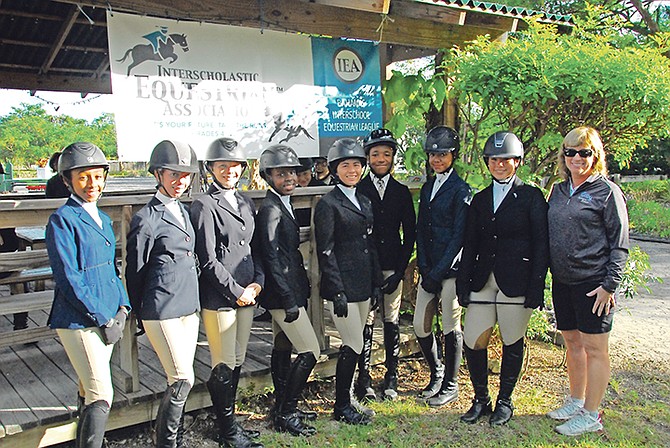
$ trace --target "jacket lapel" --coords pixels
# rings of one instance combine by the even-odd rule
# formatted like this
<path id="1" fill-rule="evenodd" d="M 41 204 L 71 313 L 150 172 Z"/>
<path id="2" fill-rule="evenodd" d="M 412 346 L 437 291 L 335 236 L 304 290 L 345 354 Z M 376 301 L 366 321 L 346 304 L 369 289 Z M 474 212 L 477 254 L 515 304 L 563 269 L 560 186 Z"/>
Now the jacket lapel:
<path id="1" fill-rule="evenodd" d="M 515 190 L 524 183 L 519 178 L 515 176 L 513 183 L 509 191 L 501 203 L 496 212 L 497 213 L 506 208 L 511 204 L 513 204 L 517 196 Z"/>
<path id="2" fill-rule="evenodd" d="M 299 227 L 299 224 L 295 218 L 291 214 L 287 209 L 279 196 L 272 191 L 268 190 L 266 194 L 270 199 L 281 211 L 284 216 L 297 227 Z"/>
<path id="3" fill-rule="evenodd" d="M 100 217 L 103 223 L 103 229 L 98 225 L 92 217 L 82 206 L 82 205 L 75 200 L 70 198 L 68 201 L 71 206 L 82 222 L 91 227 L 97 232 L 104 237 L 107 241 L 111 243 L 115 243 L 114 239 L 110 240 L 109 235 L 105 231 L 104 227 L 106 222 L 102 214 Z"/>
<path id="4" fill-rule="evenodd" d="M 343 207 L 354 212 L 358 214 L 364 215 L 364 213 L 355 206 L 346 196 L 337 185 L 334 189 L 335 190 L 337 195 L 341 202 Z"/>
<path id="5" fill-rule="evenodd" d="M 452 189 L 455 183 L 454 178 L 455 180 L 455 172 L 452 172 L 444 183 L 440 187 L 433 199 L 434 201 L 439 196 L 447 192 Z M 429 192 L 429 199 L 432 193 L 432 189 L 436 179 L 433 179 L 433 183 Z"/>

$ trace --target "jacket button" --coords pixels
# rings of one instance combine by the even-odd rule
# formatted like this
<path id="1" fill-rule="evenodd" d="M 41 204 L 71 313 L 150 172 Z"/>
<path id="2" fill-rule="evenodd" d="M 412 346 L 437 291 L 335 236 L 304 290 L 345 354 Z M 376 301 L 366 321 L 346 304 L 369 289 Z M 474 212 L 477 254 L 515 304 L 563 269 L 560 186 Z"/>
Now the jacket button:
<path id="1" fill-rule="evenodd" d="M 493 218 L 490 220 L 495 221 L 495 217 L 491 217 Z"/>
<path id="2" fill-rule="evenodd" d="M 369 252 L 368 249 L 364 249 L 364 253 L 368 254 L 367 253 Z"/>
<path id="3" fill-rule="evenodd" d="M 247 261 L 248 260 L 248 256 L 244 256 L 243 259 L 243 261 Z"/>
<path id="4" fill-rule="evenodd" d="M 186 242 L 189 242 L 191 240 L 190 236 L 186 236 L 185 239 Z"/>
<path id="5" fill-rule="evenodd" d="M 386 241 L 382 239 L 380 242 L 380 244 L 384 244 L 385 242 Z"/>
<path id="6" fill-rule="evenodd" d="M 497 235 L 494 235 L 493 238 L 494 240 L 497 239 Z"/>
<path id="7" fill-rule="evenodd" d="M 246 244 L 245 243 L 244 239 L 243 241 L 242 239 L 239 244 L 242 245 Z"/>
<path id="8" fill-rule="evenodd" d="M 190 256 L 188 257 L 192 256 L 192 252 L 191 251 L 187 251 L 187 256 Z"/>
<path id="9" fill-rule="evenodd" d="M 109 241 L 106 241 L 105 245 L 109 247 L 111 244 Z"/>
<path id="10" fill-rule="evenodd" d="M 244 227 L 243 225 L 241 228 L 242 231 L 245 231 L 246 229 L 245 225 Z"/>
<path id="11" fill-rule="evenodd" d="M 363 239 L 367 239 L 367 235 L 363 235 Z"/>

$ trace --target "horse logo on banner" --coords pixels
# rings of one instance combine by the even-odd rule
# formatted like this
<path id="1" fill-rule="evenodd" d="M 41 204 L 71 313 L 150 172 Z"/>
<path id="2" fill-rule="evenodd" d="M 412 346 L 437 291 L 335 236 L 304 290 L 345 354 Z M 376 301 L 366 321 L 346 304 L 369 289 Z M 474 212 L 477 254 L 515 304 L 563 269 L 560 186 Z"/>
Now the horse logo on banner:
<path id="1" fill-rule="evenodd" d="M 179 58 L 175 52 L 175 46 L 179 47 L 186 53 L 189 49 L 186 35 L 174 33 L 168 35 L 167 27 L 161 26 L 159 30 L 153 32 L 142 36 L 150 42 L 149 44 L 138 44 L 127 50 L 123 57 L 116 62 L 124 63 L 130 54 L 132 61 L 127 68 L 127 76 L 130 76 L 132 69 L 138 65 L 146 61 L 161 61 L 169 59 L 171 65 Z"/>

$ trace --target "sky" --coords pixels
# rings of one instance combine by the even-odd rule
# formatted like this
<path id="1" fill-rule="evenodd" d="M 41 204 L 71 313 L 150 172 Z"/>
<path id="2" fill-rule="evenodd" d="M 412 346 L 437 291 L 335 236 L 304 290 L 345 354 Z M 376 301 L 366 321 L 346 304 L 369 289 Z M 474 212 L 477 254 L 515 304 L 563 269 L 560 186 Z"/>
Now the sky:
<path id="1" fill-rule="evenodd" d="M 37 91 L 33 97 L 28 90 L 20 90 L 0 89 L 0 116 L 6 115 L 12 111 L 12 107 L 18 107 L 21 103 L 36 104 L 42 104 L 46 112 L 51 115 L 59 115 L 63 114 L 78 118 L 84 119 L 90 122 L 101 115 L 106 112 L 113 113 L 112 95 L 89 94 L 83 99 L 79 93 L 63 92 Z"/>

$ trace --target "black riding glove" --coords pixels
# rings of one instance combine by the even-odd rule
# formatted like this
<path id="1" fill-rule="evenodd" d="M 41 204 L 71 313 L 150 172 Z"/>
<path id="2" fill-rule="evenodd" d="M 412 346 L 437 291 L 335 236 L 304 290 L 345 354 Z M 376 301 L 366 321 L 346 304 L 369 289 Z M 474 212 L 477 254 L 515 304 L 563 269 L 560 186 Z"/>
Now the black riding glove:
<path id="1" fill-rule="evenodd" d="M 434 294 L 440 294 L 442 287 L 442 282 L 435 280 L 429 276 L 422 277 L 421 285 L 424 290 L 429 293 Z"/>
<path id="2" fill-rule="evenodd" d="M 346 318 L 348 315 L 348 300 L 344 292 L 339 292 L 341 293 L 336 294 L 333 300 L 333 311 L 336 316 L 342 318 Z"/>
<path id="3" fill-rule="evenodd" d="M 467 308 L 470 303 L 470 296 L 471 292 L 469 290 L 465 290 L 463 291 L 458 293 L 457 296 L 458 302 L 461 307 Z"/>
<path id="4" fill-rule="evenodd" d="M 374 311 L 375 310 L 383 303 L 384 295 L 381 289 L 377 287 L 375 287 L 372 294 L 371 298 L 370 307 L 370 311 Z"/>
<path id="5" fill-rule="evenodd" d="M 108 345 L 114 344 L 122 338 L 127 316 L 125 310 L 119 309 L 115 316 L 103 326 L 101 328 L 104 342 Z"/>
<path id="6" fill-rule="evenodd" d="M 524 303 L 524 307 L 532 309 L 540 308 L 541 309 L 544 303 L 544 298 L 543 294 L 544 290 L 536 292 L 528 292 L 525 299 Z"/>
<path id="7" fill-rule="evenodd" d="M 299 309 L 297 305 L 295 305 L 285 310 L 285 317 L 284 321 L 285 323 L 289 323 L 293 322 L 298 319 L 299 315 Z"/>
<path id="8" fill-rule="evenodd" d="M 402 280 L 403 277 L 401 273 L 396 272 L 391 275 L 386 279 L 382 285 L 381 289 L 384 294 L 390 294 L 395 291 Z"/>

